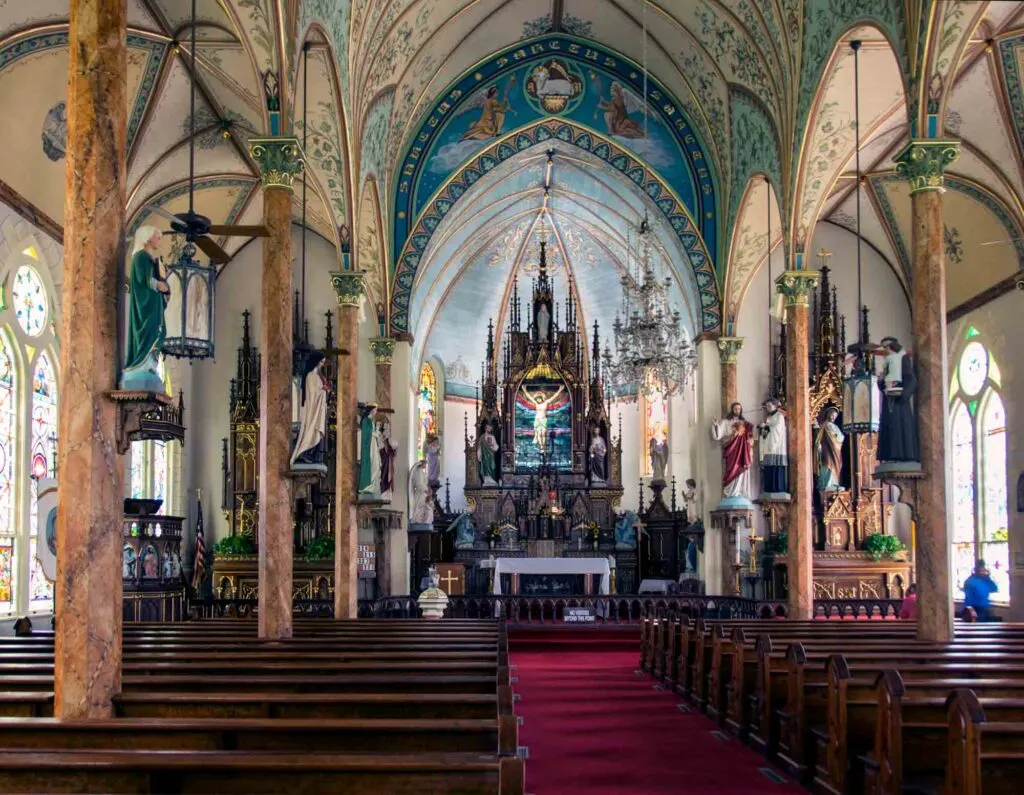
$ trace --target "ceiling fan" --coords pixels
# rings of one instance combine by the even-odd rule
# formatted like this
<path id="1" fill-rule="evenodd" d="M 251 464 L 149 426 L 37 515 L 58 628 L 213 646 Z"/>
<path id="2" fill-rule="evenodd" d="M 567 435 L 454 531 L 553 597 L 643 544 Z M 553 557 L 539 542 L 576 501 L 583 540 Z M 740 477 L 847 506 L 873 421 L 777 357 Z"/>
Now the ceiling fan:
<path id="1" fill-rule="evenodd" d="M 207 217 L 197 213 L 194 208 L 195 176 L 195 147 L 196 125 L 195 109 L 196 55 L 196 0 L 191 1 L 191 37 L 190 68 L 191 72 L 190 93 L 189 180 L 189 208 L 186 212 L 173 214 L 156 205 L 150 205 L 147 209 L 170 220 L 170 233 L 184 235 L 187 241 L 194 243 L 215 265 L 226 264 L 232 257 L 208 235 L 231 237 L 268 237 L 268 230 L 263 225 L 216 225 Z"/>

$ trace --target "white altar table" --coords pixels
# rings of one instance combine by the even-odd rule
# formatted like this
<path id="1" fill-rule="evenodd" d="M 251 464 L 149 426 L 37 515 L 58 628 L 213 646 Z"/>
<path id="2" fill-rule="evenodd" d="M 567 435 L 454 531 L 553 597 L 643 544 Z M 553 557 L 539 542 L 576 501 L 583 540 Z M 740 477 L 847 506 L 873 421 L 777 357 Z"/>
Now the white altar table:
<path id="1" fill-rule="evenodd" d="M 494 562 L 493 594 L 501 595 L 501 574 L 513 574 L 513 592 L 517 590 L 515 585 L 520 574 L 579 574 L 600 576 L 598 594 L 606 595 L 610 593 L 610 567 L 608 559 L 601 557 L 591 558 L 497 558 Z M 491 561 L 481 561 L 481 567 L 491 568 Z"/>

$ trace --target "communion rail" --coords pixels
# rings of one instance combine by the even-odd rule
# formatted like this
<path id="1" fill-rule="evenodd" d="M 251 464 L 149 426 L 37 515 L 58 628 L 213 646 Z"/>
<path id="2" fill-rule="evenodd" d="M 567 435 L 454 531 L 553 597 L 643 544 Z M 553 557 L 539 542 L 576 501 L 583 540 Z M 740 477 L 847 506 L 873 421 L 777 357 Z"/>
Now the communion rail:
<path id="1" fill-rule="evenodd" d="M 541 624 L 562 622 L 566 608 L 577 607 L 591 608 L 599 622 L 633 624 L 647 617 L 665 618 L 684 614 L 711 619 L 784 619 L 789 611 L 785 602 L 761 601 L 735 597 L 624 595 L 565 597 L 547 597 L 512 595 L 450 596 L 445 618 L 503 618 L 511 624 Z M 892 619 L 898 616 L 901 600 L 848 599 L 844 600 L 817 600 L 814 604 L 815 619 Z M 415 597 L 398 596 L 359 601 L 358 618 L 412 618 L 420 616 Z M 257 599 L 208 599 L 192 601 L 190 613 L 194 618 L 249 617 L 256 615 Z M 296 599 L 293 604 L 293 614 L 302 617 L 334 617 L 333 599 Z"/>

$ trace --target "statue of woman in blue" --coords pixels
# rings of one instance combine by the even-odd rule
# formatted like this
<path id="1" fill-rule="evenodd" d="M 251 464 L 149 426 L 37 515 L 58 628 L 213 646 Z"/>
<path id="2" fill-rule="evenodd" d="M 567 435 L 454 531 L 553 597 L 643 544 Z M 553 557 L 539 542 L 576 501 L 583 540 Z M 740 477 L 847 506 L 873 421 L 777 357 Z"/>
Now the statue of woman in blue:
<path id="1" fill-rule="evenodd" d="M 166 387 L 158 369 L 166 332 L 164 313 L 170 291 L 158 252 L 162 236 L 160 230 L 150 226 L 142 226 L 135 235 L 129 274 L 128 329 L 125 364 L 121 377 L 121 388 L 127 390 L 163 392 Z"/>

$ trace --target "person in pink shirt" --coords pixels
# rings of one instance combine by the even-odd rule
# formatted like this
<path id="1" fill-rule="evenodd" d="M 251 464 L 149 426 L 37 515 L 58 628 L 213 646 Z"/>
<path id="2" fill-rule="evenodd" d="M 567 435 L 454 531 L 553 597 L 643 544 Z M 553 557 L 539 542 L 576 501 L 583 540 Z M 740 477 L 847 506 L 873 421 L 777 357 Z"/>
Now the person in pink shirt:
<path id="1" fill-rule="evenodd" d="M 917 591 L 916 584 L 912 584 L 907 590 L 905 594 L 899 615 L 900 619 L 916 620 Z"/>

